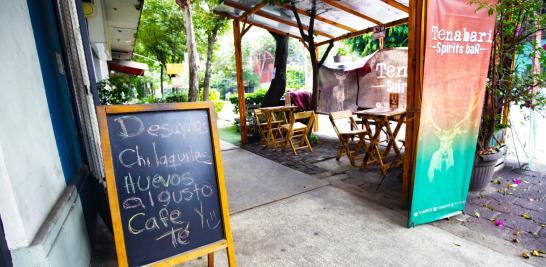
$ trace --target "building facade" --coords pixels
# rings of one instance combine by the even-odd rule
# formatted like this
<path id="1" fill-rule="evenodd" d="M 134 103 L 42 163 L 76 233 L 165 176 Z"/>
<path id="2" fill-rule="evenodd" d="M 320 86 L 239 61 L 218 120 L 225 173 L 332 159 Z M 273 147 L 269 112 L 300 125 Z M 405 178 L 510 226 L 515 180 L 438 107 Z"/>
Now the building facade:
<path id="1" fill-rule="evenodd" d="M 95 106 L 99 104 L 96 82 L 108 77 L 107 61 L 114 59 L 127 59 L 131 57 L 143 0 L 0 0 L 0 61 L 5 68 L 0 73 L 1 88 L 0 123 L 2 128 L 0 134 L 0 265 L 15 266 L 89 266 L 97 212 L 103 174 Z"/>

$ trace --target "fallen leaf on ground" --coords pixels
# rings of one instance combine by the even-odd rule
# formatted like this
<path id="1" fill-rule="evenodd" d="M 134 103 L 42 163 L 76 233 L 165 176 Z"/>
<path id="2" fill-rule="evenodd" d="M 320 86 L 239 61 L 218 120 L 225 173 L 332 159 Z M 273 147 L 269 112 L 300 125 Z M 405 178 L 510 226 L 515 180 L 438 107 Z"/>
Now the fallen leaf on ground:
<path id="1" fill-rule="evenodd" d="M 542 251 L 538 250 L 532 250 L 531 253 L 532 256 L 538 257 L 542 257 L 542 254 L 546 254 Z"/>
<path id="2" fill-rule="evenodd" d="M 513 180 L 514 184 L 518 185 L 521 184 L 522 180 L 519 178 L 514 178 Z"/>
<path id="3" fill-rule="evenodd" d="M 495 208 L 489 205 L 485 205 L 483 206 L 491 210 L 495 211 Z"/>
<path id="4" fill-rule="evenodd" d="M 520 243 L 519 239 L 515 238 L 511 241 L 515 243 Z"/>
<path id="5" fill-rule="evenodd" d="M 496 191 L 499 193 L 504 193 L 504 189 L 500 188 Z"/>
<path id="6" fill-rule="evenodd" d="M 480 217 L 480 213 L 476 210 L 475 209 L 474 214 L 475 216 L 479 218 Z"/>
<path id="7" fill-rule="evenodd" d="M 495 221 L 495 225 L 499 227 L 499 228 L 503 228 L 505 225 L 504 221 L 500 219 L 498 219 Z"/>
<path id="8" fill-rule="evenodd" d="M 522 217 L 528 220 L 532 220 L 532 218 L 528 213 L 524 213 L 520 215 Z"/>
<path id="9" fill-rule="evenodd" d="M 521 255 L 523 258 L 528 259 L 530 257 L 528 253 L 527 252 L 523 252 Z"/>
<path id="10" fill-rule="evenodd" d="M 459 246 L 460 248 L 461 245 L 457 243 L 452 243 L 456 246 Z"/>

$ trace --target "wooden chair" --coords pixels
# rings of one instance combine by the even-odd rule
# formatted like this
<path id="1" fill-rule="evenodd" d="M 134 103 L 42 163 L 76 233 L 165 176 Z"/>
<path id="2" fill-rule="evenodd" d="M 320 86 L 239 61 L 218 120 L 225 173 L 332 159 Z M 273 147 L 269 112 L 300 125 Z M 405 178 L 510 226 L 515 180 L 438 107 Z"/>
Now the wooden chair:
<path id="1" fill-rule="evenodd" d="M 330 120 L 339 139 L 341 146 L 336 156 L 336 160 L 340 160 L 341 157 L 345 154 L 347 155 L 350 161 L 352 166 L 356 166 L 354 158 L 355 154 L 359 152 L 361 148 L 367 149 L 366 147 L 365 138 L 368 133 L 366 130 L 359 129 L 356 123 L 350 110 L 344 110 L 346 111 L 331 112 L 329 115 Z M 345 121 L 349 120 L 352 130 L 348 131 L 342 131 L 338 128 L 338 124 L 341 120 Z M 351 144 L 355 144 L 355 149 L 351 151 L 350 146 Z"/>
<path id="2" fill-rule="evenodd" d="M 310 131 L 312 126 L 315 119 L 315 115 L 313 111 L 307 111 L 305 112 L 293 113 L 290 119 L 290 123 L 281 126 L 282 130 L 286 132 L 285 136 L 285 140 L 283 146 L 284 151 L 289 143 L 295 155 L 297 155 L 297 150 L 299 149 L 308 148 L 312 153 L 312 147 L 307 136 Z M 293 139 L 297 137 L 301 138 L 299 145 L 295 146 Z M 307 123 L 305 124 L 299 121 L 304 121 L 307 120 Z"/>
<path id="3" fill-rule="evenodd" d="M 277 131 L 281 131 L 279 127 L 281 123 L 281 121 L 273 121 L 269 122 L 267 117 L 265 113 L 261 110 L 259 109 L 255 109 L 254 112 L 254 117 L 256 130 L 259 134 L 260 135 L 260 139 L 264 146 L 268 146 L 274 141 L 274 137 L 273 135 L 273 140 L 271 140 L 270 132 L 269 131 L 271 126 L 273 132 Z"/>

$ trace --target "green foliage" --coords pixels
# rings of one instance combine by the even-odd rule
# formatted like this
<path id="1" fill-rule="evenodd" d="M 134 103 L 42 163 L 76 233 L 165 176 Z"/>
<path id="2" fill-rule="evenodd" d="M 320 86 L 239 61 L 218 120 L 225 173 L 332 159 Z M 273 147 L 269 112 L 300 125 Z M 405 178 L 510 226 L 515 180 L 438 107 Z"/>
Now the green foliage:
<path id="1" fill-rule="evenodd" d="M 225 104 L 224 102 L 220 100 L 220 94 L 217 90 L 211 89 L 209 92 L 209 101 L 213 102 L 213 104 L 215 108 L 216 113 L 220 113 L 223 108 Z M 204 100 L 203 94 L 203 90 L 200 90 L 199 100 L 202 101 Z"/>
<path id="2" fill-rule="evenodd" d="M 138 29 L 138 35 L 135 46 L 135 52 L 141 55 L 152 58 L 160 62 L 163 67 L 168 63 L 180 63 L 184 60 L 183 56 L 186 49 L 186 41 L 185 37 L 183 15 L 181 10 L 174 0 L 167 1 L 163 0 L 146 0 L 142 12 Z M 134 59 L 151 65 L 156 64 L 152 61 L 138 57 Z"/>
<path id="3" fill-rule="evenodd" d="M 117 75 L 113 75 L 108 78 L 101 81 L 97 83 L 97 87 L 99 92 L 99 98 L 102 105 L 106 105 L 123 104 L 127 103 L 132 97 L 134 93 L 134 86 L 131 79 L 130 75 L 122 74 Z"/>
<path id="4" fill-rule="evenodd" d="M 138 99 L 137 103 L 140 104 L 161 103 L 165 103 L 165 99 L 163 98 L 158 98 L 152 95 L 148 95 L 148 96 L 141 98 Z"/>
<path id="5" fill-rule="evenodd" d="M 262 105 L 267 89 L 258 89 L 253 93 L 249 93 L 245 94 L 245 104 L 248 105 L 250 104 L 260 106 Z M 238 94 L 232 94 L 228 99 L 234 106 L 234 112 L 237 113 L 239 112 L 238 98 Z"/>
<path id="6" fill-rule="evenodd" d="M 363 57 L 373 53 L 379 49 L 379 42 L 373 38 L 373 33 L 369 33 L 364 35 L 345 40 L 344 43 L 349 46 L 352 51 L 357 53 Z M 407 47 L 408 45 L 408 27 L 407 23 L 402 25 L 395 26 L 386 29 L 386 35 L 384 39 L 384 48 Z"/>
<path id="7" fill-rule="evenodd" d="M 317 134 L 315 133 L 311 133 L 309 140 L 311 143 L 315 145 L 319 143 L 319 139 Z"/>
<path id="8" fill-rule="evenodd" d="M 198 50 L 200 55 L 206 55 L 209 43 L 209 39 L 215 27 L 219 26 L 218 35 L 224 34 L 229 28 L 229 20 L 220 17 L 213 13 L 214 9 L 220 2 L 219 0 L 199 0 L 197 1 L 192 1 L 193 13 L 193 23 L 196 37 L 196 41 Z"/>
<path id="9" fill-rule="evenodd" d="M 164 98 L 166 103 L 179 102 L 188 102 L 188 94 L 187 90 L 180 90 L 180 91 L 172 93 L 167 94 Z"/>
<path id="10" fill-rule="evenodd" d="M 338 56 L 345 56 L 349 55 L 349 52 L 345 49 L 346 48 L 342 46 L 338 48 L 337 53 Z"/>
<path id="11" fill-rule="evenodd" d="M 501 0 L 495 4 L 482 0 L 472 0 L 471 3 L 476 4 L 477 9 L 487 9 L 489 14 L 496 13 L 496 29 L 494 35 L 494 41 L 488 73 L 488 80 L 486 88 L 486 98 L 483 107 L 479 138 L 480 149 L 487 150 L 491 145 L 491 140 L 496 129 L 506 126 L 507 118 L 502 118 L 503 108 L 514 104 L 534 110 L 543 110 L 546 103 L 546 96 L 537 89 L 546 86 L 546 72 L 533 73 L 531 59 L 538 55 L 538 63 L 542 66 L 546 66 L 546 52 L 535 42 L 535 33 L 546 28 L 546 17 L 542 13 L 544 5 L 543 0 L 529 0 L 525 1 L 513 0 Z M 521 59 L 527 59 L 529 63 L 520 65 L 523 60 L 514 65 L 516 56 Z M 499 126 L 500 122 L 505 124 Z"/>
<path id="12" fill-rule="evenodd" d="M 287 69 L 286 77 L 287 81 L 287 88 L 292 88 L 299 89 L 304 87 L 305 85 L 305 77 L 303 69 L 294 67 L 292 66 L 288 66 Z"/>

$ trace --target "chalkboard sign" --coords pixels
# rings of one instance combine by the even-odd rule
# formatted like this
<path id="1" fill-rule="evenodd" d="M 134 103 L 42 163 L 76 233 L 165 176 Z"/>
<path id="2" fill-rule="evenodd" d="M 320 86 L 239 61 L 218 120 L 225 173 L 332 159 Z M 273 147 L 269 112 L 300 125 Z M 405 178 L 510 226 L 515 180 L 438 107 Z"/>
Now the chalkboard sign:
<path id="1" fill-rule="evenodd" d="M 114 230 L 119 266 L 139 266 L 151 264 L 174 264 L 210 253 L 221 248 L 227 248 L 230 267 L 235 264 L 225 188 L 219 148 L 214 109 L 210 103 L 179 103 L 175 104 L 114 106 L 101 106 L 97 108 L 99 119 L 108 193 Z"/>

